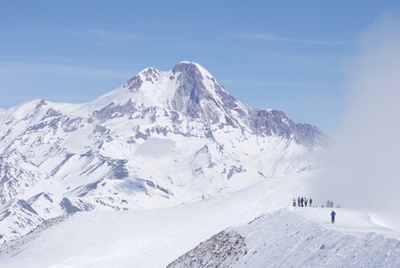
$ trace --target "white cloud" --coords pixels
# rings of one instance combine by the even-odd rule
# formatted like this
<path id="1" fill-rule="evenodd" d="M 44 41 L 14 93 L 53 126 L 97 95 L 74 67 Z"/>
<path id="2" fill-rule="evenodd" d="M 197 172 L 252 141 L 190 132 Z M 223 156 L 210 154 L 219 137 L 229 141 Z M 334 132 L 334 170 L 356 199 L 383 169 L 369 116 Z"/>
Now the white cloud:
<path id="1" fill-rule="evenodd" d="M 39 75 L 43 76 L 54 75 L 81 77 L 104 78 L 114 78 L 127 79 L 134 75 L 130 72 L 121 70 L 111 69 L 106 69 L 91 67 L 85 67 L 77 65 L 72 65 L 52 63 L 36 62 L 38 63 L 28 63 L 12 63 L 4 64 L 0 65 L 0 77 L 20 76 L 29 75 Z"/>
<path id="2" fill-rule="evenodd" d="M 86 36 L 98 38 L 104 41 L 111 42 L 133 41 L 146 39 L 144 38 L 146 37 L 129 32 L 117 30 L 92 29 L 88 29 L 84 30 L 68 30 L 62 31 L 62 33 L 72 35 Z"/>
<path id="3" fill-rule="evenodd" d="M 400 186 L 399 168 L 400 140 L 400 127 L 398 118 L 400 114 L 400 21 L 392 16 L 385 15 L 376 22 L 362 37 L 360 43 L 360 52 L 350 68 L 350 87 L 352 91 L 349 109 L 343 127 L 342 136 L 337 142 L 336 152 L 333 156 L 330 171 L 321 175 L 318 187 L 314 190 L 326 199 L 332 199 L 343 206 L 367 209 L 386 216 L 400 228 L 400 218 L 395 219 L 394 215 L 398 215 L 398 205 Z"/>
<path id="4" fill-rule="evenodd" d="M 331 45 L 329 46 L 336 45 L 345 45 L 349 43 L 345 41 L 318 40 L 316 39 L 305 39 L 289 38 L 275 35 L 267 34 L 246 34 L 241 36 L 243 37 L 243 38 L 251 40 L 255 40 L 276 41 L 281 42 L 300 43 L 312 45 Z"/>

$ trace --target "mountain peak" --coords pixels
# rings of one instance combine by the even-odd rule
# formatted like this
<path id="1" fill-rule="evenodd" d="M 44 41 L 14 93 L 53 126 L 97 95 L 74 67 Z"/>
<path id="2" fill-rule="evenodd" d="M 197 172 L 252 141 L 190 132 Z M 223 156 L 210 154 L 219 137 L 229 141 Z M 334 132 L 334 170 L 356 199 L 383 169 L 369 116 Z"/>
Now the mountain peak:
<path id="1" fill-rule="evenodd" d="M 184 73 L 189 74 L 194 72 L 195 73 L 198 75 L 203 76 L 207 76 L 211 78 L 213 78 L 213 77 L 210 72 L 209 72 L 203 67 L 199 64 L 195 62 L 185 61 L 183 61 L 179 63 L 172 69 L 173 74 L 179 73 Z"/>
<path id="2" fill-rule="evenodd" d="M 228 126 L 249 131 L 255 135 L 278 136 L 294 139 L 298 142 L 314 145 L 319 138 L 325 136 L 320 130 L 307 124 L 296 124 L 284 115 L 282 111 L 260 109 L 245 105 L 236 99 L 214 78 L 212 74 L 198 63 L 189 61 L 181 61 L 169 71 L 161 71 L 151 67 L 144 69 L 132 78 L 123 86 L 107 96 L 103 96 L 101 104 L 97 109 L 101 110 L 107 107 L 108 112 L 119 110 L 132 111 L 139 111 L 144 109 L 157 110 L 165 114 L 173 114 L 177 122 L 183 119 L 200 123 L 208 128 L 211 124 L 221 128 Z"/>
<path id="3" fill-rule="evenodd" d="M 125 83 L 124 85 L 115 91 L 100 98 L 103 106 L 112 103 L 117 104 L 121 104 L 125 103 L 131 99 L 133 103 L 140 103 L 147 107 L 155 107 L 163 109 L 170 109 L 187 114 L 194 118 L 205 118 L 199 114 L 204 114 L 205 105 L 210 108 L 216 105 L 223 106 L 226 100 L 236 102 L 216 79 L 203 67 L 199 63 L 183 61 L 175 65 L 171 71 L 161 71 L 152 67 L 144 69 Z"/>
<path id="4" fill-rule="evenodd" d="M 162 71 L 156 69 L 152 67 L 149 67 L 145 69 L 141 71 L 141 72 L 137 75 L 141 77 L 143 81 L 148 81 L 153 83 L 156 81 L 158 81 L 160 74 L 161 76 Z"/>
<path id="5" fill-rule="evenodd" d="M 127 88 L 131 91 L 135 91 L 139 90 L 144 82 L 147 81 L 154 83 L 154 80 L 157 81 L 161 72 L 158 70 L 152 67 L 148 67 L 137 74 L 127 81 L 123 86 L 123 88 Z"/>
<path id="6" fill-rule="evenodd" d="M 193 78 L 202 80 L 205 77 L 213 78 L 213 76 L 203 67 L 199 64 L 194 62 L 187 61 L 183 61 L 174 66 L 173 71 L 161 71 L 152 67 L 145 68 L 136 75 L 126 82 L 126 84 L 122 86 L 132 91 L 140 89 L 142 85 L 146 82 L 151 82 L 149 83 L 155 84 L 159 81 L 161 76 L 166 76 L 170 80 L 174 80 L 175 76 L 180 76 L 180 75 L 193 77 Z"/>

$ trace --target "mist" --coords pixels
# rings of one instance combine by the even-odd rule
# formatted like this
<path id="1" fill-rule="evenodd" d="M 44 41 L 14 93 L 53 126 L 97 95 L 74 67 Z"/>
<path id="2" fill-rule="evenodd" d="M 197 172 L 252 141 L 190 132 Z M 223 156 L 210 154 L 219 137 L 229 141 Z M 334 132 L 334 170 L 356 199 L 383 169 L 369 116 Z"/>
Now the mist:
<path id="1" fill-rule="evenodd" d="M 344 118 L 340 134 L 334 142 L 334 149 L 329 159 L 328 168 L 317 179 L 316 188 L 311 190 L 321 199 L 326 200 L 332 200 L 335 204 L 345 208 L 362 209 L 376 214 L 382 218 L 393 228 L 400 229 L 400 215 L 398 206 L 400 202 L 400 178 L 399 174 L 400 166 L 400 20 L 391 14 L 385 14 L 380 18 L 360 37 L 358 55 L 348 63 L 348 88 L 350 92 L 348 102 L 348 109 Z"/>

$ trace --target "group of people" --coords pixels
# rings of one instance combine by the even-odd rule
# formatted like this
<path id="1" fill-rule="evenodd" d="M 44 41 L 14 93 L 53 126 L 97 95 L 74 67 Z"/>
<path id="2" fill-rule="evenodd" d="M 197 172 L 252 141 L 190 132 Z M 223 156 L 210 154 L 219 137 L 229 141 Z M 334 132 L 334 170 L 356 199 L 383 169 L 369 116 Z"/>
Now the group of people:
<path id="1" fill-rule="evenodd" d="M 311 208 L 312 206 L 312 198 L 308 199 L 305 197 L 298 197 L 297 200 L 294 196 L 293 201 L 293 206 L 306 207 L 308 206 L 308 203 Z"/>
<path id="2" fill-rule="evenodd" d="M 309 203 L 309 206 L 312 207 L 312 198 L 308 199 L 305 197 L 298 197 L 296 200 L 296 197 L 293 197 L 293 206 L 296 207 L 296 206 L 303 207 L 307 207 Z M 331 215 L 331 222 L 334 223 L 335 223 L 335 219 L 336 213 L 333 209 L 330 215 Z M 333 207 L 333 202 L 332 202 L 328 200 L 329 206 L 327 204 L 327 207 Z"/>

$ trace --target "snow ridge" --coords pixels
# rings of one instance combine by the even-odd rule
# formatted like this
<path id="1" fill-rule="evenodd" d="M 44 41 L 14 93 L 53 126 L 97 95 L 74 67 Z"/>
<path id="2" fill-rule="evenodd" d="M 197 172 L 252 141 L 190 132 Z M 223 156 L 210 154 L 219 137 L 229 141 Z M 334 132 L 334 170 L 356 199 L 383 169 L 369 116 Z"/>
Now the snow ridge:
<path id="1" fill-rule="evenodd" d="M 323 225 L 286 209 L 264 215 L 245 225 L 230 228 L 217 234 L 171 263 L 168 267 L 291 267 L 309 266 L 314 267 L 400 267 L 400 240 L 372 232 L 354 234 L 324 227 Z"/>

